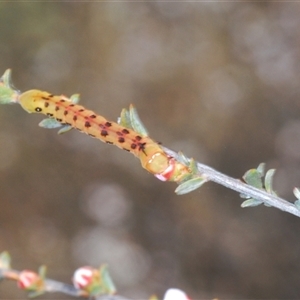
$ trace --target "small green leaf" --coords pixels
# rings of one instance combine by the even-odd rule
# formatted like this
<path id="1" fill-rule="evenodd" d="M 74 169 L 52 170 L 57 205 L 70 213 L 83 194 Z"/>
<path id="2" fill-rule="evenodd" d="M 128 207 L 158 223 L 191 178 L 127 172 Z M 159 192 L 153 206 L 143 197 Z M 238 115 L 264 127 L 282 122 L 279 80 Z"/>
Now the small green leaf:
<path id="1" fill-rule="evenodd" d="M 296 186 L 293 190 L 293 192 L 295 196 L 299 201 L 300 199 L 300 192 L 299 188 L 296 188 Z"/>
<path id="2" fill-rule="evenodd" d="M 175 193 L 179 195 L 185 194 L 190 192 L 200 187 L 206 182 L 208 181 L 207 178 L 198 176 L 200 177 L 193 178 L 182 183 L 176 188 Z"/>
<path id="3" fill-rule="evenodd" d="M 129 111 L 130 119 L 130 123 L 133 129 L 141 135 L 144 136 L 148 136 L 148 132 L 144 125 L 140 119 L 138 115 L 137 111 L 133 105 L 130 105 Z"/>
<path id="4" fill-rule="evenodd" d="M 248 184 L 259 189 L 261 189 L 263 188 L 262 179 L 262 174 L 255 169 L 250 169 L 244 174 L 243 178 L 247 184 Z"/>
<path id="5" fill-rule="evenodd" d="M 42 120 L 39 124 L 39 126 L 45 128 L 50 129 L 57 128 L 62 126 L 62 124 L 55 119 L 51 118 L 49 118 Z"/>
<path id="6" fill-rule="evenodd" d="M 71 102 L 74 104 L 78 104 L 80 100 L 80 94 L 73 94 L 70 98 Z"/>
<path id="7" fill-rule="evenodd" d="M 73 127 L 70 125 L 64 125 L 58 132 L 58 134 L 62 134 L 67 132 L 71 130 Z"/>
<path id="8" fill-rule="evenodd" d="M 295 204 L 296 207 L 299 211 L 300 209 L 300 192 L 299 188 L 296 188 L 296 186 L 293 190 L 293 192 L 295 196 L 297 199 L 294 204 Z"/>
<path id="9" fill-rule="evenodd" d="M 140 134 L 142 136 L 148 136 L 148 133 L 145 127 L 139 117 L 137 111 L 132 104 L 130 106 L 129 110 L 125 109 L 122 110 L 120 118 L 118 120 L 118 124 L 119 124 L 125 127 L 133 130 Z"/>
<path id="10" fill-rule="evenodd" d="M 300 200 L 296 200 L 294 203 L 294 204 L 299 211 L 300 209 Z"/>
<path id="11" fill-rule="evenodd" d="M 188 166 L 190 163 L 190 159 L 186 157 L 183 153 L 184 152 L 179 151 L 181 152 L 178 152 L 178 154 L 177 161 L 181 163 L 183 163 L 183 164 Z"/>
<path id="12" fill-rule="evenodd" d="M 10 269 L 11 258 L 8 252 L 6 251 L 5 251 L 0 254 L 0 268 L 3 269 Z"/>
<path id="13" fill-rule="evenodd" d="M 121 114 L 119 119 L 118 117 L 118 124 L 119 124 L 124 127 L 129 129 L 133 129 L 130 119 L 130 117 L 129 113 L 127 109 L 122 109 Z"/>
<path id="14" fill-rule="evenodd" d="M 191 158 L 188 165 L 192 173 L 193 174 L 197 174 L 198 170 L 197 168 L 197 164 L 193 158 Z"/>
<path id="15" fill-rule="evenodd" d="M 7 69 L 2 76 L 0 80 L 4 85 L 12 89 L 13 88 L 11 80 L 11 69 Z"/>
<path id="16" fill-rule="evenodd" d="M 41 279 L 44 280 L 46 276 L 47 267 L 44 265 L 43 265 L 39 267 L 39 269 L 38 273 Z"/>
<path id="17" fill-rule="evenodd" d="M 116 288 L 114 284 L 108 271 L 108 269 L 106 265 L 103 265 L 102 267 L 101 265 L 100 272 L 103 284 L 104 290 L 105 290 L 105 294 L 107 294 L 111 295 L 116 293 Z"/>
<path id="18" fill-rule="evenodd" d="M 256 170 L 261 174 L 261 177 L 263 177 L 265 173 L 265 163 L 260 163 Z"/>
<path id="19" fill-rule="evenodd" d="M 241 205 L 242 208 L 250 207 L 254 207 L 259 205 L 263 203 L 263 201 L 251 198 L 251 199 L 244 201 Z"/>
<path id="20" fill-rule="evenodd" d="M 244 199 L 248 199 L 252 197 L 251 196 L 244 194 L 240 194 L 239 196 Z"/>
<path id="21" fill-rule="evenodd" d="M 13 103 L 17 102 L 20 92 L 15 89 L 12 84 L 11 79 L 11 70 L 9 69 L 7 70 L 6 70 L 2 77 L 0 79 L 0 103 L 3 104 Z"/>
<path id="22" fill-rule="evenodd" d="M 273 191 L 272 183 L 273 179 L 273 177 L 275 173 L 276 170 L 275 169 L 271 169 L 269 170 L 268 170 L 265 176 L 265 188 L 267 192 L 271 194 L 276 195 L 275 191 Z"/>
<path id="23" fill-rule="evenodd" d="M 41 295 L 45 293 L 45 291 L 41 290 L 37 291 L 32 291 L 28 293 L 28 297 L 33 298 L 34 298 Z"/>

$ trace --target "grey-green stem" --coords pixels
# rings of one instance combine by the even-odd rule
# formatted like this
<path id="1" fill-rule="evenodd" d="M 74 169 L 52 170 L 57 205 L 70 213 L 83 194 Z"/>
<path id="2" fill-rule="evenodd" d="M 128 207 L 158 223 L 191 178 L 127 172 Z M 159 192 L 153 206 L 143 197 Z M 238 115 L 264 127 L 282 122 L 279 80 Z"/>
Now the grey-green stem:
<path id="1" fill-rule="evenodd" d="M 300 218 L 300 211 L 294 204 L 283 199 L 256 188 L 245 183 L 240 180 L 232 178 L 215 170 L 212 168 L 198 162 L 197 163 L 197 168 L 200 174 L 202 174 L 207 177 L 209 181 L 212 181 L 219 184 L 255 199 L 260 200 L 264 203 L 268 205 L 289 213 L 294 215 Z M 179 156 L 177 153 L 167 148 L 163 147 L 167 154 L 175 158 Z"/>

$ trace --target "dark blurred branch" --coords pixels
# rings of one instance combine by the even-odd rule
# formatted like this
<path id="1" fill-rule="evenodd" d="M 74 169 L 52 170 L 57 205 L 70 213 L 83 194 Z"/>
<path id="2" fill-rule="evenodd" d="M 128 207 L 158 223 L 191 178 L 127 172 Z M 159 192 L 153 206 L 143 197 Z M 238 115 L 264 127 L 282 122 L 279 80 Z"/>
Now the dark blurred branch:
<path id="1" fill-rule="evenodd" d="M 106 295 L 104 296 L 99 296 L 94 299 L 99 300 L 130 300 L 130 299 L 122 297 L 124 296 L 112 295 Z"/>
<path id="2" fill-rule="evenodd" d="M 88 298 L 91 299 L 91 297 L 85 291 L 76 289 L 73 285 L 66 284 L 61 282 L 50 279 L 44 279 L 44 285 L 43 292 L 57 292 L 76 297 Z M 17 281 L 19 280 L 19 276 L 21 272 L 13 269 L 0 268 L 0 278 L 3 279 L 13 280 Z M 130 300 L 130 299 L 117 295 L 100 295 L 102 296 L 97 296 L 92 298 L 92 299 L 99 300 Z"/>
<path id="3" fill-rule="evenodd" d="M 214 169 L 203 164 L 197 162 L 197 167 L 200 173 L 207 177 L 209 181 L 212 181 L 243 194 L 255 199 L 260 200 L 265 204 L 279 209 L 294 215 L 300 217 L 300 211 L 294 204 L 283 199 L 256 188 L 245 183 L 237 179 L 232 178 L 215 170 Z M 178 154 L 170 149 L 163 147 L 163 148 L 171 157 L 177 158 Z"/>

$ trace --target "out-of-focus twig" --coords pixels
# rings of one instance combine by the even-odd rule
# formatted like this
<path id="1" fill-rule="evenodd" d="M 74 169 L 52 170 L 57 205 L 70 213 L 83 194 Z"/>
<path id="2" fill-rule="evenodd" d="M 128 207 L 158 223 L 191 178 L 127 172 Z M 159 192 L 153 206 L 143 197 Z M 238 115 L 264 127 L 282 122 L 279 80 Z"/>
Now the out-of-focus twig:
<path id="1" fill-rule="evenodd" d="M 45 280 L 44 278 L 44 292 L 57 292 L 76 297 L 89 298 L 91 297 L 84 291 L 77 289 L 73 286 L 69 284 L 64 283 L 54 280 L 46 278 Z M 0 268 L 0 278 L 5 279 L 11 280 L 18 281 L 21 272 L 13 269 L 10 269 Z M 97 296 L 92 299 L 101 300 L 132 300 L 122 296 L 116 295 L 100 295 L 102 296 Z"/>

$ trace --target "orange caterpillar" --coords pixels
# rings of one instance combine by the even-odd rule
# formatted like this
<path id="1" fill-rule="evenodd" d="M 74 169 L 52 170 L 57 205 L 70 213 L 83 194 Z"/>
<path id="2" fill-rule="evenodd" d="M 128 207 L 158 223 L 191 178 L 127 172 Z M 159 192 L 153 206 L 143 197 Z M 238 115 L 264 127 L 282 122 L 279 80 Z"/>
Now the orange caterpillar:
<path id="1" fill-rule="evenodd" d="M 163 148 L 149 137 L 147 132 L 139 118 L 135 109 L 131 105 L 129 110 L 123 109 L 120 118 L 117 123 L 109 121 L 103 117 L 77 104 L 79 99 L 77 95 L 74 95 L 69 98 L 63 96 L 56 96 L 44 91 L 36 90 L 30 90 L 22 94 L 11 85 L 11 70 L 8 68 L 0 79 L 0 104 L 19 103 L 28 113 L 38 113 L 45 114 L 48 118 L 39 123 L 40 127 L 51 128 L 63 127 L 57 133 L 62 133 L 74 128 L 100 140 L 107 143 L 116 145 L 120 148 L 130 152 L 140 159 L 143 168 L 153 174 L 159 179 L 163 181 L 173 181 L 179 184 L 175 191 L 178 194 L 184 194 L 194 190 L 210 180 L 205 174 L 199 174 L 196 163 L 193 159 L 188 159 L 182 154 L 173 154 L 173 152 Z"/>
<path id="2" fill-rule="evenodd" d="M 140 159 L 142 166 L 148 171 L 153 174 L 162 181 L 174 181 L 178 183 L 184 182 L 195 177 L 195 172 L 190 167 L 183 163 L 176 160 L 165 153 L 158 143 L 154 141 L 147 136 L 138 133 L 131 128 L 124 127 L 119 124 L 107 120 L 103 117 L 87 109 L 64 96 L 56 96 L 44 91 L 36 90 L 30 90 L 20 95 L 16 101 L 29 113 L 39 113 L 44 114 L 50 118 L 55 120 L 61 124 L 58 125 L 65 125 L 69 128 L 74 128 L 100 140 L 107 143 L 116 145 L 120 148 L 130 152 Z M 51 128 L 58 126 L 41 126 Z"/>

